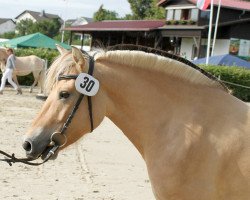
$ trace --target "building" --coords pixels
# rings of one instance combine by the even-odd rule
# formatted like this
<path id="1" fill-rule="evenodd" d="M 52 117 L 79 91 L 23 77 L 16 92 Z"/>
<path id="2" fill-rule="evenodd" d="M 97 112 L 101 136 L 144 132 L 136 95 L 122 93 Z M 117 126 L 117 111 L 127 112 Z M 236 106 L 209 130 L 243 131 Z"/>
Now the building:
<path id="1" fill-rule="evenodd" d="M 166 9 L 166 25 L 159 28 L 161 37 L 168 38 L 173 41 L 174 48 L 174 52 L 188 59 L 193 59 L 196 57 L 205 57 L 206 55 L 208 33 L 210 14 L 210 10 L 204 11 L 198 10 L 196 6 L 196 0 L 161 0 L 158 4 Z M 241 56 L 250 57 L 250 36 L 248 33 L 250 25 L 250 2 L 239 0 L 223 0 L 221 6 L 217 37 L 215 48 L 214 55 L 220 55 L 229 53 Z M 213 31 L 216 20 L 219 0 L 214 0 Z"/>
<path id="2" fill-rule="evenodd" d="M 71 38 L 73 34 L 83 34 L 81 35 L 88 34 L 92 37 L 91 47 L 98 47 L 103 46 L 105 47 L 117 44 L 135 44 L 148 46 L 153 47 L 157 47 L 158 35 L 157 27 L 161 27 L 165 24 L 165 20 L 110 20 L 112 21 L 106 20 L 108 21 L 95 22 L 84 25 L 78 26 L 72 26 L 65 29 L 71 31 Z"/>
<path id="3" fill-rule="evenodd" d="M 42 21 L 44 20 L 59 19 L 62 25 L 63 21 L 58 15 L 46 13 L 45 12 L 43 9 L 41 12 L 38 12 L 27 10 L 24 11 L 15 18 L 16 22 L 17 23 L 18 23 L 22 20 L 26 20 L 29 19 L 33 21 L 34 22 Z"/>
<path id="4" fill-rule="evenodd" d="M 16 25 L 14 21 L 11 19 L 4 18 L 0 18 L 0 34 L 3 34 L 9 32 L 14 32 L 15 30 Z"/>
<path id="5" fill-rule="evenodd" d="M 95 46 L 101 43 L 104 47 L 123 43 L 144 45 L 168 51 L 191 60 L 195 58 L 205 57 L 206 53 L 210 13 L 210 10 L 204 11 L 199 10 L 196 6 L 196 0 L 160 0 L 158 4 L 166 9 L 166 18 L 163 20 L 151 20 L 129 21 L 109 21 L 95 22 L 84 25 L 77 26 L 66 28 L 73 34 L 77 33 L 84 34 L 90 34 L 92 37 L 92 46 Z M 222 4 L 217 37 L 214 55 L 218 55 L 230 53 L 241 56 L 250 57 L 250 34 L 248 34 L 250 23 L 250 2 L 239 0 L 223 0 Z M 215 24 L 218 7 L 218 0 L 214 0 L 215 3 L 214 8 L 213 27 Z"/>
<path id="6" fill-rule="evenodd" d="M 65 21 L 65 25 L 66 27 L 70 26 L 73 27 L 78 26 L 85 25 L 89 23 L 92 23 L 93 21 L 93 19 L 92 18 L 84 17 L 78 17 L 80 18 L 73 19 L 69 19 Z M 77 36 L 82 42 L 86 40 L 90 40 L 91 38 L 89 34 L 85 34 L 77 33 L 74 35 Z M 85 49 L 89 49 L 89 47 L 85 47 Z M 79 47 L 82 48 L 84 47 Z"/>
<path id="7" fill-rule="evenodd" d="M 76 19 L 69 19 L 65 21 L 66 25 L 74 26 L 78 26 L 87 24 L 93 22 L 93 19 L 91 18 L 84 17 L 80 17 Z"/>

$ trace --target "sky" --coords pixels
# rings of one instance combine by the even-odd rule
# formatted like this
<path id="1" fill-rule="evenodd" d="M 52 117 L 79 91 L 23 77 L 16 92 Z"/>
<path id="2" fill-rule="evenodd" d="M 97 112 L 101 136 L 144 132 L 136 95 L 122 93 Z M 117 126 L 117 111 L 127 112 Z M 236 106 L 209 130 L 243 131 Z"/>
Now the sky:
<path id="1" fill-rule="evenodd" d="M 103 4 L 105 9 L 116 11 L 120 17 L 126 16 L 124 15 L 131 13 L 129 3 L 125 0 L 0 0 L 1 9 L 0 14 L 0 18 L 11 18 L 13 19 L 20 14 L 25 10 L 30 10 L 39 12 L 43 10 L 47 13 L 59 15 L 63 20 L 72 19 L 79 17 L 88 17 L 93 18 L 93 13 L 97 11 L 99 7 Z"/>

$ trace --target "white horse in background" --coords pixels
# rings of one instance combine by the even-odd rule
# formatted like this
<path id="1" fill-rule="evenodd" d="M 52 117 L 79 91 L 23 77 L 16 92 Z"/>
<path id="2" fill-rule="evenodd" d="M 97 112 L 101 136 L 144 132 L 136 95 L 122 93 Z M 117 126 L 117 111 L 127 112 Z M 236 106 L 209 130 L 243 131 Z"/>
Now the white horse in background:
<path id="1" fill-rule="evenodd" d="M 34 55 L 29 55 L 31 56 L 17 57 L 16 58 L 16 68 L 13 72 L 13 79 L 17 84 L 19 87 L 18 79 L 17 81 L 17 76 L 25 76 L 30 74 L 31 73 L 33 74 L 34 80 L 33 84 L 31 86 L 30 91 L 32 94 L 33 89 L 37 83 L 40 87 L 40 93 L 43 93 L 43 90 L 46 73 L 47 65 L 46 61 Z M 8 56 L 5 48 L 0 48 L 0 67 L 2 72 L 6 71 L 5 70 L 6 63 Z"/>

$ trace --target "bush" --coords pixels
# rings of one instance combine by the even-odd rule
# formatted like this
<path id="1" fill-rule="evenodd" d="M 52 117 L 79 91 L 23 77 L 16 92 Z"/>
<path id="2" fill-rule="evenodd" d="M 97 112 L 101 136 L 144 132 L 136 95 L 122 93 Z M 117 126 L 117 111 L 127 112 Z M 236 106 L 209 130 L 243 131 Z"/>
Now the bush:
<path id="1" fill-rule="evenodd" d="M 228 82 L 245 86 L 250 87 L 250 70 L 238 67 L 217 66 L 216 66 L 201 66 L 203 69 L 209 72 L 220 79 L 220 80 Z M 250 102 L 250 89 L 225 83 L 225 84 L 229 89 L 233 91 L 233 95 L 240 99 L 244 101 Z"/>
<path id="2" fill-rule="evenodd" d="M 21 86 L 22 85 L 31 86 L 33 84 L 34 80 L 33 74 L 31 72 L 29 75 L 23 76 L 17 76 L 18 82 Z"/>

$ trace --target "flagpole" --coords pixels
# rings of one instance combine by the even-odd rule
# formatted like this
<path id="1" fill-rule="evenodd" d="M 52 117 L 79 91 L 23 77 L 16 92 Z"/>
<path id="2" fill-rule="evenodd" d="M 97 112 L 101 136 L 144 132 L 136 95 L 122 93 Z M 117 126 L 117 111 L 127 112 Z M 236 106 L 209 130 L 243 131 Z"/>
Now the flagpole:
<path id="1" fill-rule="evenodd" d="M 219 2 L 217 14 L 215 27 L 214 34 L 213 43 L 212 47 L 212 51 L 211 56 L 215 55 L 214 54 L 215 45 L 217 36 L 217 32 L 219 19 L 220 15 L 221 1 L 221 0 Z"/>
<path id="2" fill-rule="evenodd" d="M 65 9 L 65 18 L 63 24 L 63 29 L 61 39 L 62 44 L 64 41 L 64 37 L 65 31 L 64 30 L 66 26 L 67 15 L 68 1 L 69 0 L 62 0 L 65 1 L 66 8 Z"/>
<path id="3" fill-rule="evenodd" d="M 209 61 L 210 52 L 211 38 L 212 29 L 213 15 L 213 0 L 211 0 L 210 9 L 210 19 L 209 28 L 208 39 L 207 50 L 206 61 L 206 65 L 208 65 Z"/>

